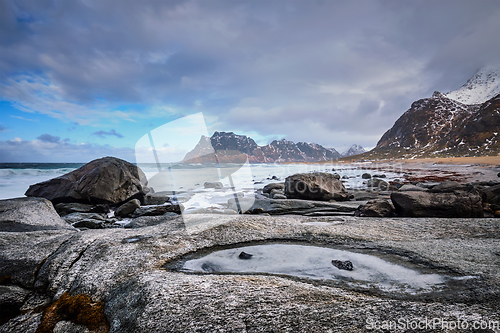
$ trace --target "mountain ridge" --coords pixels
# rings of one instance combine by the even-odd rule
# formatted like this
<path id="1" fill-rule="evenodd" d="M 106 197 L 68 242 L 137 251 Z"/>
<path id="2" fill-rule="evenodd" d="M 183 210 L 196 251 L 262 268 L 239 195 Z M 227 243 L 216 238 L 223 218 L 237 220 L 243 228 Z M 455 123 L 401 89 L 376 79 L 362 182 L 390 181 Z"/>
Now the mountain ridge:
<path id="1" fill-rule="evenodd" d="M 326 148 L 321 145 L 315 143 L 299 142 L 295 143 L 286 139 L 274 140 L 269 144 L 262 146 L 257 145 L 253 139 L 244 135 L 239 135 L 232 132 L 220 132 L 216 131 L 211 137 L 202 136 L 196 146 L 184 156 L 183 162 L 190 163 L 240 163 L 247 160 L 251 163 L 275 163 L 298 162 L 321 162 L 339 159 L 343 156 L 335 148 Z M 352 145 L 358 147 L 363 147 L 356 145 Z"/>
<path id="2" fill-rule="evenodd" d="M 491 99 L 500 93 L 500 68 L 492 66 L 485 66 L 476 71 L 476 72 L 463 86 L 456 90 L 443 94 L 448 98 L 467 105 L 477 104 L 481 104 Z"/>
<path id="3" fill-rule="evenodd" d="M 381 138 L 374 149 L 367 153 L 363 154 L 363 158 L 404 158 L 472 156 L 496 155 L 500 154 L 500 141 L 498 135 L 500 131 L 500 94 L 481 104 L 464 104 L 451 99 L 439 92 L 435 92 L 432 97 L 415 101 L 410 107 Z"/>

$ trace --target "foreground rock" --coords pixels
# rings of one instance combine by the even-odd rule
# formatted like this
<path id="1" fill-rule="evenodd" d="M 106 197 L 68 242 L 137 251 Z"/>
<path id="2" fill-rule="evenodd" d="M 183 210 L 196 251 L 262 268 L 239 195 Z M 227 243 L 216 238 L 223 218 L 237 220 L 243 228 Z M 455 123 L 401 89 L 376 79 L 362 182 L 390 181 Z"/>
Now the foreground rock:
<path id="1" fill-rule="evenodd" d="M 474 190 L 456 190 L 452 192 L 440 192 L 440 188 L 437 192 L 414 191 L 396 192 L 391 193 L 391 199 L 394 205 L 397 216 L 420 217 L 483 217 L 482 197 Z"/>
<path id="2" fill-rule="evenodd" d="M 328 173 L 314 172 L 316 173 L 298 174 L 290 176 L 285 179 L 285 194 L 288 198 L 293 199 L 315 200 L 326 201 L 332 200 L 341 201 L 348 200 L 348 194 L 338 175 L 333 175 Z"/>
<path id="3" fill-rule="evenodd" d="M 25 232 L 43 230 L 53 230 L 66 229 L 75 231 L 76 229 L 67 224 L 56 212 L 51 202 L 42 198 L 15 198 L 17 199 L 0 200 L 0 232 Z"/>
<path id="4" fill-rule="evenodd" d="M 54 206 L 58 214 L 62 217 L 69 214 L 76 213 L 108 213 L 110 210 L 108 205 L 102 204 L 94 205 L 78 203 L 59 203 Z"/>
<path id="5" fill-rule="evenodd" d="M 475 320 L 500 321 L 498 298 L 500 294 L 500 269 L 497 263 L 499 238 L 497 225 L 493 219 L 379 219 L 344 217 L 320 218 L 293 216 L 256 216 L 252 215 L 220 216 L 204 215 L 185 218 L 183 227 L 169 223 L 138 229 L 110 229 L 52 234 L 45 231 L 0 233 L 1 274 L 12 276 L 12 282 L 5 285 L 20 284 L 18 263 L 29 254 L 32 258 L 25 274 L 31 278 L 23 288 L 29 292 L 11 289 L 8 301 L 18 307 L 22 301 L 23 312 L 0 327 L 0 332 L 33 332 L 39 327 L 68 332 L 94 331 L 125 332 L 326 332 L 367 331 L 368 322 L 396 321 L 400 318 L 439 318 L 471 322 Z M 163 268 L 190 254 L 201 254 L 224 246 L 263 241 L 294 241 L 304 245 L 311 244 L 358 249 L 369 249 L 399 256 L 402 262 L 417 263 L 431 272 L 452 273 L 461 276 L 476 276 L 464 290 L 417 296 L 411 294 L 395 296 L 391 292 L 381 295 L 368 290 L 354 290 L 325 283 L 268 274 L 189 274 Z M 35 307 L 32 302 L 36 295 L 35 289 L 40 291 L 39 298 L 48 297 L 50 306 Z M 258 256 L 253 252 L 253 257 L 244 263 L 252 263 Z M 64 315 L 73 308 L 74 317 Z M 313 220 L 322 225 L 309 225 Z"/>
<path id="6" fill-rule="evenodd" d="M 391 205 L 388 201 L 384 200 L 372 200 L 363 205 L 359 206 L 359 207 L 355 213 L 356 216 L 365 217 L 389 217 L 393 216 L 393 209 Z"/>
<path id="7" fill-rule="evenodd" d="M 136 209 L 135 210 L 131 216 L 133 217 L 148 216 L 158 216 L 170 213 L 182 214 L 184 210 L 184 206 L 181 204 L 164 204 L 164 205 L 145 207 L 140 207 Z"/>
<path id="8" fill-rule="evenodd" d="M 59 177 L 30 186 L 25 195 L 29 197 L 42 197 L 52 201 L 53 203 L 68 202 L 97 203 L 118 204 L 133 198 L 142 198 L 147 192 L 147 182 L 146 177 L 141 169 L 130 163 L 120 159 L 112 157 L 106 157 L 92 161 L 78 169 Z"/>
<path id="9" fill-rule="evenodd" d="M 265 185 L 263 189 L 262 190 L 263 193 L 267 193 L 269 194 L 274 190 L 284 191 L 285 184 L 283 183 L 271 183 L 266 185 Z"/>
<path id="10" fill-rule="evenodd" d="M 258 214 L 282 215 L 287 214 L 314 216 L 341 215 L 353 215 L 360 202 L 351 202 L 334 203 L 318 201 L 291 199 L 256 199 L 247 213 Z M 236 199 L 231 199 L 227 201 L 229 209 L 237 210 Z M 251 203 L 250 199 L 243 198 L 239 199 L 240 206 L 250 206 L 247 201 Z"/>
<path id="11" fill-rule="evenodd" d="M 118 207 L 115 212 L 115 215 L 119 217 L 126 217 L 132 214 L 136 209 L 140 207 L 140 201 L 137 199 L 133 199 L 129 201 Z"/>

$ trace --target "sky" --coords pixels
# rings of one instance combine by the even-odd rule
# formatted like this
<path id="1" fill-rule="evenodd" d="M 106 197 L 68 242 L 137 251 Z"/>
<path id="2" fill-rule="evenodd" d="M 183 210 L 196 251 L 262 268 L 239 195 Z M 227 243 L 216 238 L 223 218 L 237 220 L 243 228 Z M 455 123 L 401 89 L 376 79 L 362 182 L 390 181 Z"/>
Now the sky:
<path id="1" fill-rule="evenodd" d="M 457 89 L 482 66 L 499 64 L 500 56 L 500 2 L 496 0 L 434 0 L 430 1 L 372 0 L 337 1 L 333 0 L 248 1 L 212 0 L 104 0 L 46 1 L 0 0 L 0 162 L 85 162 L 104 156 L 116 156 L 135 163 L 135 144 L 157 128 L 190 115 L 202 114 L 207 128 L 200 132 L 229 131 L 250 136 L 262 146 L 276 139 L 311 142 L 343 150 L 354 143 L 373 148 L 379 139 L 410 106 L 413 101 L 431 96 L 434 91 L 446 92 Z M 175 130 L 162 135 L 176 138 Z"/>

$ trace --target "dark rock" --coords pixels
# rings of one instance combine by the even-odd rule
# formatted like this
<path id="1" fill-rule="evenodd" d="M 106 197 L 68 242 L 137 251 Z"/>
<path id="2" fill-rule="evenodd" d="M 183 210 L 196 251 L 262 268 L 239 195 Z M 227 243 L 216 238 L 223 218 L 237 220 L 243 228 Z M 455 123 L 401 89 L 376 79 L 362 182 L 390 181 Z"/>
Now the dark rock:
<path id="1" fill-rule="evenodd" d="M 334 200 L 341 201 L 348 200 L 348 194 L 342 182 L 335 175 L 317 172 L 315 173 L 301 174 L 297 174 L 287 177 L 285 181 L 285 195 L 289 198 L 295 199 L 316 200 L 325 201 Z"/>
<path id="2" fill-rule="evenodd" d="M 373 201 L 368 201 L 365 205 L 361 205 L 356 212 L 356 216 L 365 217 L 388 217 L 393 216 L 393 212 L 391 204 L 385 200 L 371 200 Z"/>
<path id="3" fill-rule="evenodd" d="M 78 231 L 69 225 L 58 215 L 50 201 L 42 198 L 15 198 L 17 199 L 0 200 L 0 232 L 28 232 L 42 230 L 52 230 L 65 229 L 74 231 Z"/>
<path id="4" fill-rule="evenodd" d="M 255 193 L 255 198 L 258 199 L 263 199 L 270 198 L 270 195 L 267 193 Z"/>
<path id="5" fill-rule="evenodd" d="M 112 157 L 105 157 L 88 163 L 78 169 L 59 177 L 30 186 L 25 195 L 31 197 L 42 197 L 50 200 L 55 203 L 66 202 L 101 203 L 116 204 L 121 203 L 133 198 L 142 198 L 144 194 L 143 189 L 147 184 L 146 176 L 139 168 L 132 164 L 123 160 Z"/>
<path id="6" fill-rule="evenodd" d="M 62 217 L 69 214 L 76 213 L 102 213 L 106 214 L 106 213 L 110 212 L 108 205 L 104 204 L 93 205 L 89 204 L 77 203 L 59 203 L 54 206 L 59 215 Z"/>
<path id="7" fill-rule="evenodd" d="M 500 173 L 499 174 L 498 172 L 497 177 L 500 177 Z"/>
<path id="8" fill-rule="evenodd" d="M 131 216 L 133 217 L 148 216 L 159 216 L 171 212 L 171 213 L 182 214 L 184 207 L 182 204 L 167 204 L 165 205 L 149 207 L 140 207 L 135 210 Z"/>
<path id="9" fill-rule="evenodd" d="M 400 216 L 417 217 L 483 217 L 482 198 L 476 191 L 466 191 L 458 190 L 453 192 L 432 193 L 415 191 L 395 192 L 391 193 L 391 199 L 395 208 L 396 213 Z"/>
<path id="10" fill-rule="evenodd" d="M 76 222 L 72 224 L 73 227 L 81 229 L 103 229 L 105 221 L 99 220 L 89 219 L 85 219 Z"/>
<path id="11" fill-rule="evenodd" d="M 333 175 L 332 173 L 333 178 L 337 179 L 338 180 L 342 179 L 341 178 L 341 177 L 338 173 L 334 173 Z"/>
<path id="12" fill-rule="evenodd" d="M 277 180 L 280 179 L 276 176 L 272 176 L 271 179 L 273 180 Z"/>
<path id="13" fill-rule="evenodd" d="M 430 189 L 437 185 L 442 184 L 439 182 L 426 182 L 424 183 L 420 182 L 416 184 L 416 186 L 422 188 L 426 189 Z"/>
<path id="14" fill-rule="evenodd" d="M 484 188 L 480 190 L 484 202 L 485 202 L 489 203 L 493 205 L 497 205 L 500 204 L 500 185 L 494 185 L 496 186 L 492 186 Z"/>
<path id="15" fill-rule="evenodd" d="M 89 219 L 96 220 L 104 222 L 106 220 L 106 216 L 102 214 L 92 213 L 72 213 L 62 217 L 63 220 L 70 224 L 71 224 L 84 220 Z"/>
<path id="16" fill-rule="evenodd" d="M 457 190 L 461 190 L 465 189 L 465 186 L 455 181 L 446 181 L 441 183 L 430 188 L 430 192 L 438 193 L 449 192 Z"/>
<path id="17" fill-rule="evenodd" d="M 363 201 L 375 199 L 380 197 L 378 195 L 371 192 L 363 191 L 355 191 L 353 192 L 349 192 L 350 198 L 351 200 L 358 201 Z"/>
<path id="18" fill-rule="evenodd" d="M 426 191 L 426 189 L 422 187 L 410 184 L 406 184 L 399 188 L 399 191 Z"/>
<path id="19" fill-rule="evenodd" d="M 148 227 L 166 223 L 168 222 L 175 230 L 184 228 L 184 224 L 182 218 L 182 216 L 176 213 L 170 212 L 165 213 L 165 214 L 157 216 L 142 216 L 135 218 L 130 222 L 122 226 L 127 229 L 134 229 Z"/>
<path id="20" fill-rule="evenodd" d="M 352 262 L 348 260 L 344 261 L 338 260 L 332 260 L 332 264 L 339 269 L 344 270 L 352 271 L 353 270 L 353 266 Z"/>
<path id="21" fill-rule="evenodd" d="M 270 197 L 274 197 L 274 195 L 279 194 L 284 195 L 284 190 L 280 189 L 274 189 L 272 190 L 271 190 L 270 194 L 269 192 Z"/>
<path id="22" fill-rule="evenodd" d="M 376 175 L 378 174 L 374 175 L 371 177 L 376 178 L 386 178 L 386 176 L 387 175 L 383 174 Z"/>
<path id="23" fill-rule="evenodd" d="M 349 179 L 349 176 L 345 175 L 344 176 L 343 175 L 341 179 Z"/>
<path id="24" fill-rule="evenodd" d="M 275 199 L 281 200 L 286 199 L 288 198 L 283 194 L 277 193 L 275 194 L 274 194 L 272 198 Z"/>
<path id="25" fill-rule="evenodd" d="M 21 314 L 21 310 L 20 309 L 28 295 L 29 291 L 23 288 L 17 286 L 9 285 L 8 286 L 0 285 L 0 325 L 2 325 L 11 319 Z"/>
<path id="26" fill-rule="evenodd" d="M 362 174 L 362 179 L 370 179 L 372 178 L 371 174 L 367 173 L 363 173 L 365 174 Z"/>
<path id="27" fill-rule="evenodd" d="M 159 193 L 152 193 L 154 194 L 149 194 L 144 197 L 144 205 L 162 205 L 165 203 L 169 202 L 170 198 L 169 196 Z"/>
<path id="28" fill-rule="evenodd" d="M 264 193 L 271 193 L 272 190 L 279 190 L 284 191 L 284 188 L 285 184 L 283 183 L 271 183 L 265 186 L 264 187 L 262 191 Z"/>
<path id="29" fill-rule="evenodd" d="M 221 189 L 223 188 L 223 184 L 220 182 L 205 182 L 204 184 L 204 188 L 208 188 Z"/>
<path id="30" fill-rule="evenodd" d="M 239 255 L 238 258 L 241 259 L 246 260 L 251 259 L 253 255 L 251 254 L 246 253 L 242 251 Z"/>
<path id="31" fill-rule="evenodd" d="M 136 209 L 140 207 L 140 201 L 137 199 L 133 199 L 118 207 L 115 212 L 115 216 L 122 217 L 126 217 L 132 214 Z"/>
<path id="32" fill-rule="evenodd" d="M 373 178 L 369 180 L 368 179 L 367 186 L 368 188 L 377 189 L 381 191 L 385 191 L 389 190 L 390 184 L 387 182 L 381 179 L 377 178 Z"/>
<path id="33" fill-rule="evenodd" d="M 342 213 L 349 213 L 351 216 L 359 205 L 359 203 L 343 202 L 330 202 L 290 199 L 268 199 L 262 200 L 256 199 L 248 212 L 254 214 L 262 214 L 267 213 L 273 215 L 293 214 L 300 215 L 304 215 L 309 213 L 324 212 L 334 213 L 330 215 L 345 215 Z M 235 199 L 230 199 L 228 202 L 228 208 L 236 210 L 236 206 Z M 250 199 L 244 198 L 239 200 L 242 206 L 247 206 L 245 201 L 247 200 L 251 202 Z"/>

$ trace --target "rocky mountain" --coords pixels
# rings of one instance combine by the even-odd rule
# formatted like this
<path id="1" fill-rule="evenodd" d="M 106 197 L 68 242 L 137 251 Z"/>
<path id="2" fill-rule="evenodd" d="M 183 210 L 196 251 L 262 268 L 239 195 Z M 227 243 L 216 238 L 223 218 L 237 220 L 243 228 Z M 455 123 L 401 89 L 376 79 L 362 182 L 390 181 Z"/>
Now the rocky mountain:
<path id="1" fill-rule="evenodd" d="M 252 163 L 296 162 L 314 162 L 327 161 L 339 158 L 341 155 L 334 149 L 328 149 L 318 144 L 302 142 L 295 143 L 284 139 L 280 140 L 274 140 L 270 144 L 263 146 L 258 146 L 253 139 L 243 135 L 238 135 L 231 132 L 215 132 L 210 138 L 203 136 L 193 150 L 187 153 L 183 162 L 198 163 L 213 163 L 217 162 L 224 163 L 236 163 L 245 162 L 247 158 Z"/>
<path id="2" fill-rule="evenodd" d="M 500 94 L 480 104 L 465 104 L 449 98 L 440 92 L 435 92 L 432 97 L 419 100 L 413 103 L 410 107 L 381 138 L 374 149 L 362 156 L 369 158 L 406 158 L 429 157 L 470 156 L 497 155 L 500 151 L 500 144 L 498 135 L 500 131 Z"/>
<path id="3" fill-rule="evenodd" d="M 344 151 L 341 155 L 343 157 L 347 157 L 356 155 L 364 153 L 366 151 L 362 146 L 355 144 L 353 144 L 348 150 Z"/>
<path id="4" fill-rule="evenodd" d="M 447 93 L 445 96 L 450 99 L 466 104 L 481 104 L 500 94 L 500 68 L 488 66 L 479 69 L 460 89 Z"/>

